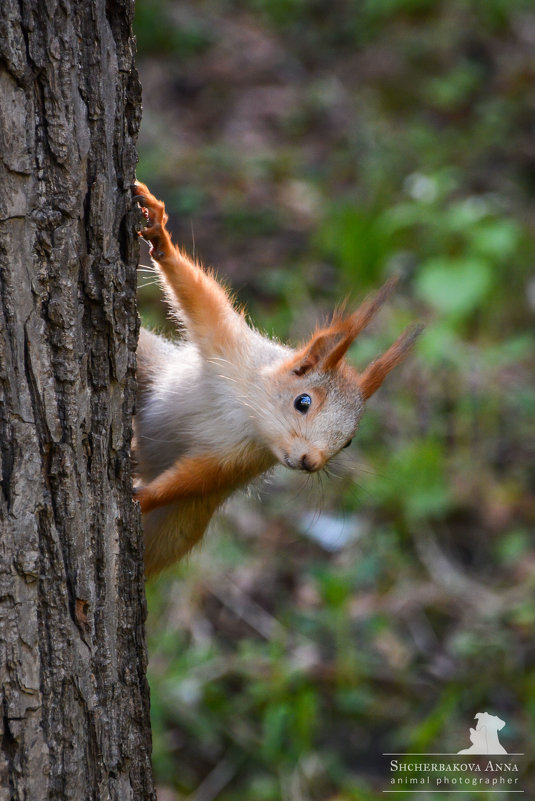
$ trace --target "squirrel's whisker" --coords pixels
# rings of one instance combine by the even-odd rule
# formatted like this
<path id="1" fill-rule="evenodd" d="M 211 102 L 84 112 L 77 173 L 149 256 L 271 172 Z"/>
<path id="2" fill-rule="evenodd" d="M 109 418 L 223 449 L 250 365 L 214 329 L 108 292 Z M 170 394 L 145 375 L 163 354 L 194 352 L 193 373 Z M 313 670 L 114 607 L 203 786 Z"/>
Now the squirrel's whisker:
<path id="1" fill-rule="evenodd" d="M 421 329 L 411 326 L 385 352 L 358 374 L 345 359 L 349 346 L 380 309 L 396 283 L 390 279 L 375 296 L 366 299 L 356 312 L 345 316 L 341 309 L 325 327 L 318 329 L 302 347 L 293 349 L 255 330 L 213 274 L 171 243 L 164 204 L 156 199 L 145 185 L 138 183 L 133 186 L 134 200 L 142 206 L 147 224 L 140 234 L 151 244 L 152 267 L 141 265 L 139 273 L 149 272 L 156 277 L 139 288 L 161 285 L 182 338 L 174 344 L 142 327 L 138 347 L 138 397 L 133 448 L 137 499 L 144 517 L 146 571 L 153 574 L 186 554 L 202 537 L 213 514 L 234 491 L 267 474 L 279 462 L 294 471 L 308 472 L 304 487 L 316 488 L 315 497 L 324 498 L 324 478 L 339 477 L 328 463 L 354 436 L 364 409 L 364 401 L 372 396 L 392 369 L 406 357 Z"/>

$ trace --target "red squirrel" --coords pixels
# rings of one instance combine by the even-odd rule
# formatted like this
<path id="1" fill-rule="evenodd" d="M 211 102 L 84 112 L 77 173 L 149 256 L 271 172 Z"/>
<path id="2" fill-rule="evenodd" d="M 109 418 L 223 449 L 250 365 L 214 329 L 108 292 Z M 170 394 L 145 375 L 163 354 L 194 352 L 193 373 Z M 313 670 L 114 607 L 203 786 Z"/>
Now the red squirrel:
<path id="1" fill-rule="evenodd" d="M 317 330 L 305 345 L 296 349 L 272 340 L 250 327 L 217 280 L 171 243 L 164 206 L 139 182 L 132 187 L 134 200 L 140 205 L 147 224 L 138 234 L 150 243 L 150 254 L 169 303 L 185 328 L 186 340 L 172 343 L 142 327 L 138 347 L 138 398 L 134 426 L 135 498 L 139 501 L 144 518 L 146 572 L 153 575 L 182 557 L 201 539 L 215 510 L 235 491 L 279 463 L 294 471 L 319 472 L 334 455 L 349 445 L 357 429 L 365 403 L 379 387 L 388 373 L 406 357 L 422 327 L 410 326 L 385 353 L 359 373 L 344 358 L 352 342 L 377 312 L 395 285 L 392 279 L 348 317 L 336 315 L 329 326 Z"/>

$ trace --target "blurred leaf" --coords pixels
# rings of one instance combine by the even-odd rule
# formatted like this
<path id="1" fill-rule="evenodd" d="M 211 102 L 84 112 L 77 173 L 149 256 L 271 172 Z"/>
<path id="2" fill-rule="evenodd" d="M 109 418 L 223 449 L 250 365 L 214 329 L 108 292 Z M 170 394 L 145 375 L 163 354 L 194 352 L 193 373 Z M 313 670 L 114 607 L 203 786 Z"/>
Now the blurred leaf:
<path id="1" fill-rule="evenodd" d="M 190 185 L 186 187 L 179 187 L 172 189 L 169 193 L 169 199 L 168 210 L 169 214 L 174 213 L 181 216 L 186 215 L 188 216 L 198 214 L 207 200 L 206 193 L 203 187 L 200 186 Z"/>
<path id="2" fill-rule="evenodd" d="M 444 110 L 452 110 L 467 102 L 479 85 L 482 78 L 482 71 L 478 64 L 471 62 L 467 62 L 452 67 L 446 74 L 429 79 L 423 90 L 425 98 L 429 104 Z"/>
<path id="3" fill-rule="evenodd" d="M 281 755 L 286 753 L 285 745 L 287 728 L 293 713 L 291 707 L 285 702 L 279 701 L 269 705 L 264 715 L 263 722 L 263 738 L 262 749 L 266 759 L 279 761 Z"/>
<path id="4" fill-rule="evenodd" d="M 357 688 L 343 688 L 337 691 L 335 696 L 335 700 L 340 710 L 345 714 L 365 714 L 372 705 L 372 694 L 370 688 L 365 686 L 360 686 Z"/>
<path id="5" fill-rule="evenodd" d="M 384 233 L 382 222 L 373 212 L 348 203 L 334 204 L 323 224 L 319 228 L 315 238 L 318 246 L 328 259 L 332 259 L 345 274 L 353 286 L 366 287 L 380 279 L 382 269 L 390 249 L 388 240 Z"/>
<path id="6" fill-rule="evenodd" d="M 320 593 L 325 604 L 329 607 L 334 608 L 338 608 L 345 603 L 350 594 L 351 588 L 347 577 L 338 574 L 334 574 L 328 570 L 321 570 L 317 576 Z"/>
<path id="7" fill-rule="evenodd" d="M 295 697 L 293 697 L 292 708 L 293 723 L 292 727 L 294 731 L 299 752 L 305 753 L 312 748 L 318 720 L 318 695 L 315 688 L 303 687 Z"/>
<path id="8" fill-rule="evenodd" d="M 424 752 L 430 748 L 448 723 L 458 707 L 461 691 L 454 685 L 449 685 L 442 693 L 424 719 L 419 722 L 415 722 L 411 731 L 407 732 L 409 739 L 407 745 L 407 751 L 418 753 Z"/>
<path id="9" fill-rule="evenodd" d="M 442 224 L 452 233 L 470 234 L 473 230 L 475 226 L 480 225 L 482 220 L 489 214 L 489 207 L 485 198 L 477 196 L 470 196 L 462 200 L 451 203 L 446 209 Z M 440 223 L 439 217 L 436 222 Z"/>
<path id="10" fill-rule="evenodd" d="M 429 303 L 440 313 L 462 318 L 470 314 L 482 303 L 492 284 L 492 273 L 487 262 L 476 257 L 456 258 L 438 257 L 427 261 L 421 268 L 416 280 L 416 288 L 421 298 Z"/>
<path id="11" fill-rule="evenodd" d="M 445 466 L 443 450 L 437 441 L 424 440 L 411 443 L 402 448 L 397 449 L 383 469 L 381 480 L 373 479 L 373 492 L 378 498 L 401 507 L 409 520 L 415 521 L 429 517 L 442 516 L 453 502 L 445 477 Z"/>
<path id="12" fill-rule="evenodd" d="M 505 564 L 511 565 L 518 562 L 523 559 L 526 555 L 534 546 L 531 538 L 527 531 L 521 529 L 511 531 L 502 537 L 496 544 L 496 550 L 498 558 Z"/>
<path id="13" fill-rule="evenodd" d="M 425 333 L 419 344 L 419 351 L 424 358 L 430 363 L 435 366 L 443 362 L 459 362 L 462 357 L 462 346 L 458 336 L 453 327 L 443 320 L 441 320 L 433 324 L 426 326 Z"/>
<path id="14" fill-rule="evenodd" d="M 470 235 L 470 246 L 474 253 L 495 261 L 504 261 L 512 257 L 519 246 L 522 238 L 522 232 L 519 225 L 515 221 L 504 219 L 496 219 L 484 223 L 474 228 Z"/>
<path id="15" fill-rule="evenodd" d="M 135 27 L 138 47 L 142 52 L 155 54 L 170 53 L 185 59 L 203 51 L 212 42 L 212 36 L 202 23 L 195 18 L 190 19 L 187 25 L 180 25 L 175 22 L 171 13 L 172 5 L 171 0 L 137 0 L 135 7 Z"/>

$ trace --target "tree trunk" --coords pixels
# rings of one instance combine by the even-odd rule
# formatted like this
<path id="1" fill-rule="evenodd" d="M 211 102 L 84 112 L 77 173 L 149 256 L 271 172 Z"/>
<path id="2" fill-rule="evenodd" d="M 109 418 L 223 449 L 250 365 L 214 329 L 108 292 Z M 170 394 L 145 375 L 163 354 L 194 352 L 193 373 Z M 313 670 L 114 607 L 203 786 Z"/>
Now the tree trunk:
<path id="1" fill-rule="evenodd" d="M 133 62 L 132 0 L 5 0 L 0 21 L 0 514 L 2 528 L 0 544 L 0 801 L 152 799 L 148 692 L 145 675 L 144 602 L 141 534 L 138 513 L 131 500 L 130 447 L 137 320 L 135 304 L 135 269 L 137 254 L 129 192 L 136 160 L 135 144 L 140 116 L 140 90 Z"/>

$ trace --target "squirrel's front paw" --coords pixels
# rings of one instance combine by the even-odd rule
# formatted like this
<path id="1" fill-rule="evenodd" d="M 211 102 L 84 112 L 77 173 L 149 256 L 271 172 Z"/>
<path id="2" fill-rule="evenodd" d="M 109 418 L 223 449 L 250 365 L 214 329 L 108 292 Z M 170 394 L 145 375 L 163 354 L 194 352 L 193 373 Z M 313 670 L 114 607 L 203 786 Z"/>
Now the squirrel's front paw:
<path id="1" fill-rule="evenodd" d="M 132 187 L 133 200 L 138 203 L 147 222 L 147 225 L 139 231 L 139 235 L 151 244 L 151 255 L 157 258 L 161 257 L 165 254 L 158 252 L 162 239 L 162 235 L 165 231 L 165 225 L 169 216 L 165 213 L 165 208 L 164 203 L 158 200 L 148 189 L 144 183 L 136 182 Z"/>

